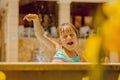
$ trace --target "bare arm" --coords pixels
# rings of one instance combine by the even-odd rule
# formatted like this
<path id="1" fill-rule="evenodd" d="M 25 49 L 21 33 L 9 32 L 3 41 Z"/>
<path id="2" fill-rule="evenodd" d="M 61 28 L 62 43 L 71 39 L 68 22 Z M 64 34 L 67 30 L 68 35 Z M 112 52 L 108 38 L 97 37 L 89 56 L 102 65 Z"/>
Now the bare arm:
<path id="1" fill-rule="evenodd" d="M 39 15 L 33 14 L 29 14 L 25 16 L 24 19 L 26 19 L 28 21 L 34 20 L 33 21 L 35 34 L 39 41 L 39 42 L 44 44 L 47 48 L 48 49 L 53 52 L 57 51 L 56 50 L 57 45 L 58 47 L 58 43 L 52 40 L 48 37 L 44 35 L 43 28 L 40 22 L 40 20 L 38 16 Z"/>

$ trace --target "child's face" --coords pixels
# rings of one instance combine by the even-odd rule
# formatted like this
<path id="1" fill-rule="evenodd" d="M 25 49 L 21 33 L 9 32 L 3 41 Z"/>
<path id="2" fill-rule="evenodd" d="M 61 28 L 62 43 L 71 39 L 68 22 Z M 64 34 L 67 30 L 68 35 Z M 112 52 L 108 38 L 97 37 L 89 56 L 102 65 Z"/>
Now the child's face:
<path id="1" fill-rule="evenodd" d="M 75 48 L 77 44 L 78 40 L 77 41 L 77 36 L 74 30 L 73 29 L 69 31 L 65 31 L 60 34 L 60 41 L 63 47 L 69 50 L 75 50 Z"/>

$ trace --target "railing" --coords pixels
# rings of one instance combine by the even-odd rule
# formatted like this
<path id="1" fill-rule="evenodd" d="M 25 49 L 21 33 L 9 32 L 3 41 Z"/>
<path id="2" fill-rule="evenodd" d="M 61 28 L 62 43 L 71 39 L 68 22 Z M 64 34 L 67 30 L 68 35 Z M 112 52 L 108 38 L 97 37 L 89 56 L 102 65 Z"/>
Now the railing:
<path id="1" fill-rule="evenodd" d="M 89 76 L 89 71 L 96 71 L 100 69 L 97 68 L 93 68 L 91 67 L 96 65 L 98 64 L 84 63 L 49 63 L 51 62 L 47 63 L 38 63 L 40 62 L 36 63 L 31 62 L 27 63 L 25 62 L 19 63 L 21 62 L 11 63 L 6 62 L 4 63 L 0 63 L 0 71 L 4 72 L 6 75 L 6 79 L 9 80 L 27 80 L 25 79 L 30 80 L 83 80 L 83 78 L 87 76 L 88 78 Z M 101 64 L 102 68 L 103 66 L 104 68 L 103 74 L 104 80 L 118 80 L 120 68 L 120 64 L 118 63 L 105 63 Z M 95 72 L 94 74 L 96 74 Z"/>

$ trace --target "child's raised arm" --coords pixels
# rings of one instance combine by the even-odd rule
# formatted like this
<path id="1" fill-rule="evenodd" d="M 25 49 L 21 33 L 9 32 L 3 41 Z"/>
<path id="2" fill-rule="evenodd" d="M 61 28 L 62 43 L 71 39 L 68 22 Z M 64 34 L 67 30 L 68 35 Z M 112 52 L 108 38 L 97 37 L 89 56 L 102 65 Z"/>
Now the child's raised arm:
<path id="1" fill-rule="evenodd" d="M 47 48 L 48 49 L 51 51 L 52 51 L 52 54 L 54 52 L 55 54 L 56 48 L 58 45 L 58 43 L 52 40 L 48 37 L 45 35 L 44 36 L 43 28 L 41 24 L 40 20 L 37 14 L 29 14 L 25 16 L 24 19 L 25 20 L 26 19 L 28 21 L 33 21 L 34 28 L 35 34 L 41 44 L 42 42 Z"/>

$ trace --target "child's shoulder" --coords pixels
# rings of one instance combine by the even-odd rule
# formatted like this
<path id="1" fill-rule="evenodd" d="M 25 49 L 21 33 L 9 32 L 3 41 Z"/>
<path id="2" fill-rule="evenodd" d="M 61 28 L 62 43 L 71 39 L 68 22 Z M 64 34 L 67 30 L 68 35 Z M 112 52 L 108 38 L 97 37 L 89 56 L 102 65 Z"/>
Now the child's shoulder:
<path id="1" fill-rule="evenodd" d="M 61 49 L 60 49 L 55 53 L 58 54 L 63 55 L 64 53 L 65 52 Z"/>
<path id="2" fill-rule="evenodd" d="M 62 57 L 66 58 L 66 57 L 63 50 L 61 49 L 59 49 L 54 56 L 55 57 Z"/>

